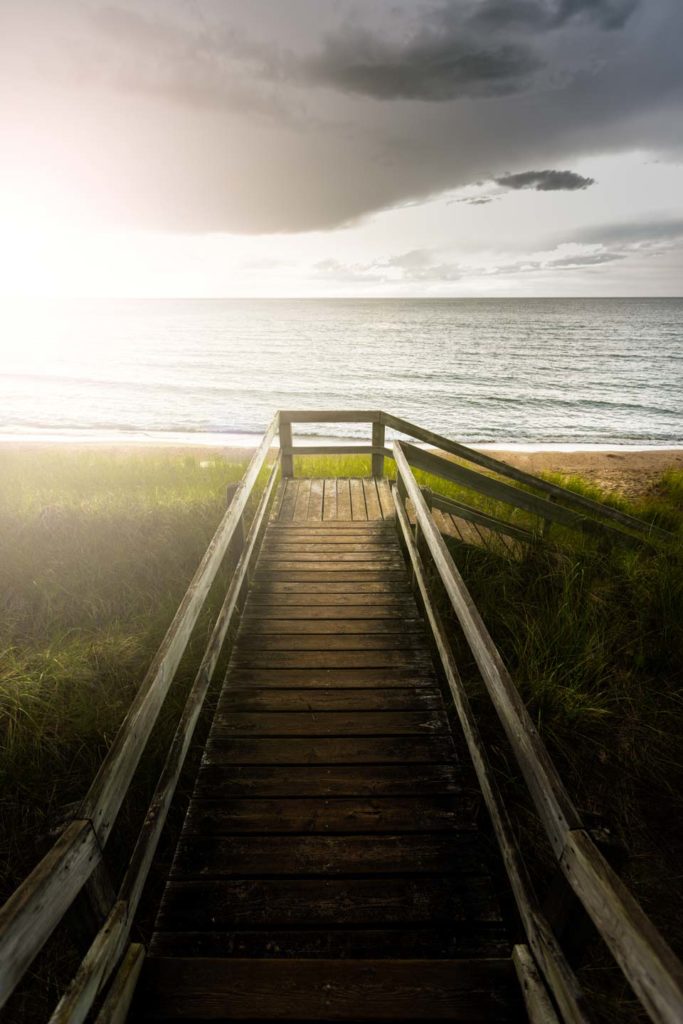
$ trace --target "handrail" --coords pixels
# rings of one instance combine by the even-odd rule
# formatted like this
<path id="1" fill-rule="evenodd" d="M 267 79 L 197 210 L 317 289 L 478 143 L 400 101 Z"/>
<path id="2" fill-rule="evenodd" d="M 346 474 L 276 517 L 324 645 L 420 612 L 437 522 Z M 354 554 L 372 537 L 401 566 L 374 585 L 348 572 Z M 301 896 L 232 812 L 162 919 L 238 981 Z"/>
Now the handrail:
<path id="1" fill-rule="evenodd" d="M 382 412 L 381 420 L 384 425 L 400 433 L 408 434 L 414 438 L 503 476 L 536 489 L 553 497 L 563 501 L 570 507 L 588 512 L 599 517 L 610 519 L 635 531 L 670 541 L 675 538 L 668 531 L 639 519 L 610 506 L 605 505 L 560 485 L 529 473 L 484 453 L 468 447 L 399 417 Z"/>
<path id="2" fill-rule="evenodd" d="M 265 433 L 228 508 L 209 545 L 152 663 L 110 748 L 73 822 L 0 910 L 0 1007 L 6 1002 L 18 983 L 96 867 L 102 863 L 102 851 L 189 639 L 224 556 L 241 523 L 245 509 L 279 426 L 277 413 Z"/>
<path id="3" fill-rule="evenodd" d="M 683 1007 L 683 966 L 634 898 L 613 872 L 585 829 L 541 739 L 439 531 L 436 527 L 410 465 L 402 442 L 393 442 L 399 488 L 412 503 L 416 526 L 424 541 L 474 657 L 540 817 L 554 853 L 565 876 L 599 931 L 651 1019 L 662 1024 L 679 1024 Z"/>
<path id="4" fill-rule="evenodd" d="M 506 870 L 517 908 L 531 948 L 561 1007 L 564 1020 L 573 1024 L 584 1024 L 589 1019 L 583 994 L 538 903 L 518 846 L 510 819 L 487 757 L 485 746 L 458 669 L 442 618 L 429 592 L 426 572 L 403 504 L 395 486 L 392 491 L 398 524 L 405 543 L 427 618 L 452 696 Z"/>
<path id="5" fill-rule="evenodd" d="M 276 459 L 253 520 L 237 565 L 180 719 L 115 903 L 92 943 L 71 984 L 52 1015 L 49 1024 L 80 1024 L 85 1018 L 94 1000 L 106 983 L 125 946 L 188 750 L 228 630 L 232 622 L 244 586 L 247 581 L 279 470 L 279 460 Z"/>

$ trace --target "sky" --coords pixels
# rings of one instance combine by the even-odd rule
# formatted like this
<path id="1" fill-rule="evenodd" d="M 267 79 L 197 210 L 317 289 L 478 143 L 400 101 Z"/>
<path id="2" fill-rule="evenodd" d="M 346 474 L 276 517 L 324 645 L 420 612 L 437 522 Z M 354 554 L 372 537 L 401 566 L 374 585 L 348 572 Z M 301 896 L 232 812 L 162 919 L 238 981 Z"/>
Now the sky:
<path id="1" fill-rule="evenodd" d="M 90 0 L 0 0 L 0 294 L 6 297 L 145 296 L 451 296 L 682 295 L 683 287 L 683 5 L 681 0 L 145 0 L 131 3 Z"/>

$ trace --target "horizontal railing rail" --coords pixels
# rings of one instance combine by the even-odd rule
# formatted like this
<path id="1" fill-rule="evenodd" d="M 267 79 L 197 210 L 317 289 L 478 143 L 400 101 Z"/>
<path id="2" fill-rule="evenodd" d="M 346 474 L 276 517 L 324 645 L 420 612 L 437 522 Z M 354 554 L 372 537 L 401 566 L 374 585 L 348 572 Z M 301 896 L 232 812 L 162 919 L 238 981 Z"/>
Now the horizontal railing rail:
<path id="1" fill-rule="evenodd" d="M 243 536 L 245 509 L 270 452 L 279 425 L 277 414 L 265 433 L 209 545 L 153 661 L 110 748 L 76 816 L 47 854 L 0 910 L 0 1007 L 4 1004 L 92 874 L 104 864 L 103 852 L 113 825 L 215 577 L 234 538 Z M 164 821 L 145 821 L 134 861 L 139 867 L 135 886 L 129 881 L 128 902 L 137 902 Z M 217 638 L 215 630 L 200 671 L 199 693 L 215 667 Z M 170 753 L 175 751 L 175 765 L 165 780 L 173 790 L 188 747 L 176 737 Z M 153 815 L 165 818 L 172 793 L 160 798 L 158 790 L 152 803 Z M 180 724 L 187 728 L 187 744 L 195 723 L 199 708 L 186 710 Z M 245 554 L 253 558 L 254 543 L 245 548 L 233 580 L 246 572 Z M 235 608 L 233 604 L 218 616 L 223 637 Z M 274 465 L 266 491 L 271 495 L 276 469 Z"/>
<path id="2" fill-rule="evenodd" d="M 467 468 L 452 460 L 412 445 L 411 460 L 415 466 L 483 495 L 540 516 L 545 524 L 554 523 L 600 538 L 608 539 L 626 546 L 648 541 L 675 542 L 677 538 L 661 528 L 543 478 L 533 475 L 484 453 L 468 447 L 411 422 L 380 410 L 281 410 L 279 414 L 283 477 L 294 476 L 293 456 L 300 455 L 372 454 L 372 476 L 383 476 L 385 457 L 393 457 L 392 449 L 386 444 L 386 428 L 489 471 L 484 473 Z M 293 446 L 292 426 L 298 423 L 368 423 L 372 429 L 371 445 L 338 443 Z M 505 482 L 498 477 L 506 479 L 521 487 Z M 538 495 L 522 488 L 532 488 Z"/>
<path id="3" fill-rule="evenodd" d="M 683 1014 L 683 966 L 605 859 L 581 819 L 535 727 L 521 697 L 431 515 L 409 461 L 412 446 L 396 441 L 393 448 L 397 471 L 395 494 L 398 522 L 404 536 L 433 634 L 487 802 L 531 948 L 537 953 L 541 969 L 559 1005 L 566 1008 L 566 1020 L 576 1020 L 576 1006 L 567 1004 L 570 987 L 554 955 L 549 963 L 546 950 L 539 950 L 538 922 L 534 915 L 529 921 L 528 898 L 520 879 L 514 852 L 509 847 L 509 827 L 501 816 L 502 806 L 492 786 L 492 780 L 447 640 L 436 614 L 422 564 L 417 558 L 418 539 L 423 542 L 459 623 L 511 747 L 560 868 L 652 1020 L 666 1024 L 679 1024 Z M 403 503 L 411 502 L 416 534 L 412 535 Z"/>

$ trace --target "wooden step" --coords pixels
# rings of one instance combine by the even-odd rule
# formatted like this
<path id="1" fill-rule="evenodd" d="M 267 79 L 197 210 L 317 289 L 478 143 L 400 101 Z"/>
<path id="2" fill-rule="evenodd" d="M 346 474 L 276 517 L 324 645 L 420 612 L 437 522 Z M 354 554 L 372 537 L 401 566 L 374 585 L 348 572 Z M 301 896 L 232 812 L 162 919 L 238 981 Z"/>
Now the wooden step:
<path id="1" fill-rule="evenodd" d="M 214 958 L 149 957 L 144 966 L 137 1012 L 153 1020 L 262 1020 L 349 1021 L 446 1020 L 464 1022 L 506 1022 L 521 1019 L 510 959 L 425 960 L 220 959 Z"/>

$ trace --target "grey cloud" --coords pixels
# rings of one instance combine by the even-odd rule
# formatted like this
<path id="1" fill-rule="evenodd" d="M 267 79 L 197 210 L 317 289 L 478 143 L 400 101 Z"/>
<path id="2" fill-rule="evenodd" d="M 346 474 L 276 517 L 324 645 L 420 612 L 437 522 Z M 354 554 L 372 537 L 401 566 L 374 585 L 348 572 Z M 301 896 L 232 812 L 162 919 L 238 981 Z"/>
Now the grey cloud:
<path id="1" fill-rule="evenodd" d="M 518 92 L 543 62 L 527 45 L 489 42 L 466 36 L 461 25 L 440 22 L 426 24 L 409 40 L 392 41 L 366 30 L 352 29 L 329 36 L 320 52 L 303 63 L 302 69 L 309 80 L 331 86 L 340 90 L 381 100 L 401 100 L 444 101 L 460 97 L 503 95 Z"/>
<path id="2" fill-rule="evenodd" d="M 604 30 L 622 29 L 638 5 L 638 0 L 486 0 L 479 7 L 473 18 L 474 22 L 499 30 L 518 27 L 527 30 L 546 31 L 559 28 L 572 19 L 581 17 Z"/>
<path id="3" fill-rule="evenodd" d="M 462 273 L 458 265 L 440 259 L 438 252 L 426 249 L 419 249 L 405 252 L 392 257 L 367 263 L 342 263 L 335 259 L 326 259 L 315 264 L 313 269 L 316 275 L 343 283 L 401 282 L 409 284 L 413 282 L 425 282 L 456 281 L 461 279 Z"/>
<path id="4" fill-rule="evenodd" d="M 564 257 L 549 261 L 548 266 L 560 269 L 568 269 L 582 267 L 596 266 L 620 260 L 626 257 L 627 253 L 621 252 L 606 251 L 597 253 L 582 255 Z"/>
<path id="5" fill-rule="evenodd" d="M 497 184 L 508 189 L 518 190 L 531 189 L 539 191 L 568 191 L 583 190 L 596 183 L 594 178 L 584 177 L 571 171 L 545 169 L 547 170 L 531 171 L 504 175 L 494 179 Z"/>
<path id="6" fill-rule="evenodd" d="M 676 218 L 674 219 L 656 219 L 645 221 L 619 222 L 605 224 L 583 229 L 575 234 L 572 240 L 580 243 L 610 245 L 620 244 L 627 245 L 637 245 L 641 243 L 664 243 L 683 238 L 683 220 Z"/>
<path id="7" fill-rule="evenodd" d="M 562 167 L 589 154 L 639 150 L 670 156 L 680 151 L 680 133 L 675 130 L 683 100 L 683 66 L 680 59 L 683 7 L 679 0 L 649 0 L 622 26 L 618 47 L 586 5 L 552 31 L 487 30 L 473 22 L 474 2 L 435 6 L 427 0 L 399 6 L 392 0 L 377 0 L 372 4 L 307 0 L 200 3 L 206 21 L 193 17 L 194 5 L 181 0 L 153 0 L 112 9 L 97 2 L 25 0 L 14 8 L 0 69 L 3 91 L 12 98 L 11 118 L 3 119 L 2 180 L 23 182 L 29 153 L 32 168 L 40 166 L 53 193 L 73 195 L 103 223 L 173 231 L 262 233 L 320 230 L 350 223 L 367 214 L 479 183 L 496 168 Z M 354 21 L 364 44 L 361 60 L 380 66 L 378 81 L 358 90 L 322 88 L 331 73 L 320 60 L 328 51 L 342 62 L 332 71 L 343 78 L 354 67 L 343 26 Z M 367 89 L 394 94 L 394 102 L 367 102 Z M 512 52 L 516 60 L 486 68 L 489 58 Z M 469 66 L 462 56 L 482 53 L 487 60 Z M 484 204 L 482 195 L 470 197 L 473 205 Z M 509 11 L 526 1 L 504 3 Z"/>
<path id="8" fill-rule="evenodd" d="M 485 196 L 464 197 L 456 200 L 457 202 L 469 205 L 486 205 L 494 201 L 495 196 Z"/>

